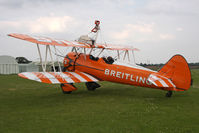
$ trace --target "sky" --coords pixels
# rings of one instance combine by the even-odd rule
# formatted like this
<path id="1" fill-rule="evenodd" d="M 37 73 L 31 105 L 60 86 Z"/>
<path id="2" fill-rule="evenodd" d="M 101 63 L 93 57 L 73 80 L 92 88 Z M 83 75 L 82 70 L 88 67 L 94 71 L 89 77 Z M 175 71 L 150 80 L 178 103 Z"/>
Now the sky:
<path id="1" fill-rule="evenodd" d="M 181 54 L 186 58 L 188 62 L 199 62 L 199 7 L 198 9 L 199 0 L 96 0 L 98 1 L 90 0 L 0 0 L 0 55 L 22 56 L 26 57 L 30 60 L 36 60 L 38 57 L 36 46 L 31 43 L 6 36 L 10 33 L 17 33 L 41 36 L 45 36 L 53 38 L 69 40 L 75 40 L 80 36 L 89 33 L 92 28 L 93 28 L 95 20 L 101 20 L 101 34 L 103 39 L 107 43 L 133 46 L 141 50 L 135 53 L 136 63 L 166 63 L 174 54 Z"/>

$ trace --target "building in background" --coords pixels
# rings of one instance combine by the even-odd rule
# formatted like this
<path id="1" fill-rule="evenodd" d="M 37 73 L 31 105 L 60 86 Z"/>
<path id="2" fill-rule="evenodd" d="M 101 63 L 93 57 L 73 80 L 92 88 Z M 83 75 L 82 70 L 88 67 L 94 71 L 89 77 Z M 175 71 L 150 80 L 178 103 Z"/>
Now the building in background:
<path id="1" fill-rule="evenodd" d="M 40 62 L 34 62 L 30 61 L 24 57 L 18 57 L 15 59 L 14 57 L 10 56 L 0 56 L 0 74 L 16 74 L 24 72 L 39 72 L 43 71 L 42 68 L 42 66 Z M 54 71 L 52 62 L 50 62 L 48 61 L 46 65 L 46 71 L 49 72 Z M 63 63 L 61 62 L 54 62 L 55 70 L 57 71 L 61 71 L 59 70 L 59 66 L 60 64 L 62 70 L 63 66 Z"/>
<path id="2" fill-rule="evenodd" d="M 16 57 L 16 60 L 19 65 L 19 73 L 24 72 L 38 72 L 39 70 L 39 66 L 33 62 L 31 61 L 30 61 L 24 57 Z"/>
<path id="3" fill-rule="evenodd" d="M 19 73 L 26 72 L 38 72 L 39 70 L 39 66 L 32 62 L 28 64 L 19 64 Z"/>
<path id="4" fill-rule="evenodd" d="M 4 56 L 0 56 L 0 74 L 18 74 L 19 72 L 19 66 L 14 57 L 3 55 Z"/>
<path id="5" fill-rule="evenodd" d="M 52 62 L 50 62 L 48 61 L 46 65 L 46 71 L 49 72 L 53 72 L 54 71 Z M 55 69 L 57 72 L 60 71 L 59 68 L 59 63 L 61 67 L 61 71 L 63 68 L 63 63 L 61 62 L 56 62 L 58 61 L 54 62 Z M 39 66 L 39 70 L 40 72 L 43 71 L 42 66 L 40 62 L 35 62 L 34 61 L 35 65 Z"/>

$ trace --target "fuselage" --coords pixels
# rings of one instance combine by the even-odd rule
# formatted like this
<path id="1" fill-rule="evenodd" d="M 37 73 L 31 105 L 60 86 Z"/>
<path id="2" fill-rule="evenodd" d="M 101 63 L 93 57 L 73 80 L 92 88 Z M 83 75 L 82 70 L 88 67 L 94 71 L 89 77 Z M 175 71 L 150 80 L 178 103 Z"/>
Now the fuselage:
<path id="1" fill-rule="evenodd" d="M 68 68 L 66 69 L 69 71 L 79 71 L 87 73 L 97 78 L 102 81 L 107 81 L 119 83 L 123 84 L 127 84 L 137 86 L 148 87 L 153 88 L 157 88 L 147 80 L 150 74 L 155 73 L 157 72 L 145 68 L 141 68 L 140 66 L 135 65 L 135 66 L 115 61 L 114 63 L 110 64 L 109 64 L 102 58 L 94 58 L 90 55 L 80 54 L 77 55 L 76 53 L 72 52 L 67 54 L 67 58 L 64 59 L 64 66 Z M 69 65 L 70 63 L 70 67 Z"/>

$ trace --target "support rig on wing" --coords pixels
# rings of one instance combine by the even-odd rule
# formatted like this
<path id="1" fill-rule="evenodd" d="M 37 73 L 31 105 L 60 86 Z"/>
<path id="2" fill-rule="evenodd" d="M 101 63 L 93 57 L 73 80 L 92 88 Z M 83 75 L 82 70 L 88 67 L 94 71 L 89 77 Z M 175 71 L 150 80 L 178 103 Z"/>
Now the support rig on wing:
<path id="1" fill-rule="evenodd" d="M 100 21 L 98 20 L 95 21 L 95 26 L 87 35 L 83 35 L 79 37 L 78 42 L 87 44 L 93 46 L 95 45 L 99 34 L 100 28 Z M 78 89 L 73 85 L 75 84 L 71 83 L 69 84 L 61 84 L 60 87 L 62 88 L 62 92 L 65 94 L 69 94 L 73 91 Z M 93 91 L 97 88 L 102 87 L 96 82 L 86 82 L 85 84 L 87 88 L 89 91 Z M 70 64 L 69 65 L 64 67 L 62 70 L 62 72 L 69 71 L 75 71 L 75 63 L 74 61 L 73 64 L 68 63 Z M 79 54 L 76 49 L 75 47 L 71 50 L 74 51 L 77 53 L 77 57 L 76 59 L 78 58 L 78 54 Z M 67 69 L 73 65 L 74 67 L 73 67 L 74 69 L 73 70 Z M 89 54 L 92 58 L 93 56 L 91 54 L 92 50 L 91 48 L 91 52 L 90 50 Z M 89 34 L 94 34 L 90 36 L 92 37 L 89 37 Z"/>

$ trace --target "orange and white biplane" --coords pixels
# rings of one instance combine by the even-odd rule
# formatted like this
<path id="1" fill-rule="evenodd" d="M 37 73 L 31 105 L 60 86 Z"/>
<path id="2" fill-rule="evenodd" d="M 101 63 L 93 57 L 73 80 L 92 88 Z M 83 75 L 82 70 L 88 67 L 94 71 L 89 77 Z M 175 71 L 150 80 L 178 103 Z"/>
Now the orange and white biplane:
<path id="1" fill-rule="evenodd" d="M 33 36 L 13 33 L 8 35 L 9 36 L 28 41 L 37 44 L 38 51 L 40 58 L 40 62 L 42 66 L 43 72 L 24 72 L 17 75 L 23 78 L 45 83 L 54 84 L 60 84 L 62 89 L 63 93 L 68 94 L 78 89 L 72 83 L 78 83 L 85 82 L 88 90 L 94 90 L 101 86 L 96 82 L 101 81 L 106 81 L 137 86 L 159 89 L 167 91 L 166 96 L 171 97 L 173 91 L 185 91 L 189 89 L 191 84 L 191 75 L 189 67 L 184 57 L 180 55 L 176 55 L 171 58 L 159 71 L 155 71 L 136 65 L 135 61 L 131 64 L 130 57 L 130 52 L 134 58 L 134 51 L 137 51 L 138 49 L 131 47 L 107 44 L 100 44 L 96 42 L 100 28 L 100 21 L 96 20 L 95 22 L 95 26 L 88 35 L 81 36 L 78 40 L 74 41 L 51 39 L 52 38 Z M 64 67 L 62 69 L 59 63 L 59 71 L 56 71 L 55 67 L 53 63 L 53 72 L 46 72 L 47 55 L 50 55 L 51 61 L 53 62 L 53 58 L 51 48 L 53 48 L 56 58 L 61 57 L 57 53 L 56 46 L 60 46 L 69 48 L 72 48 L 72 52 L 67 53 L 65 56 L 62 56 L 64 58 L 63 63 Z M 39 43 L 40 44 L 46 47 L 45 57 L 45 59 L 43 62 Z M 105 51 L 108 52 L 108 56 L 101 56 Z M 114 51 L 117 55 L 114 57 L 110 51 Z M 89 37 L 91 33 L 93 36 Z M 122 60 L 129 60 L 125 62 Z"/>

